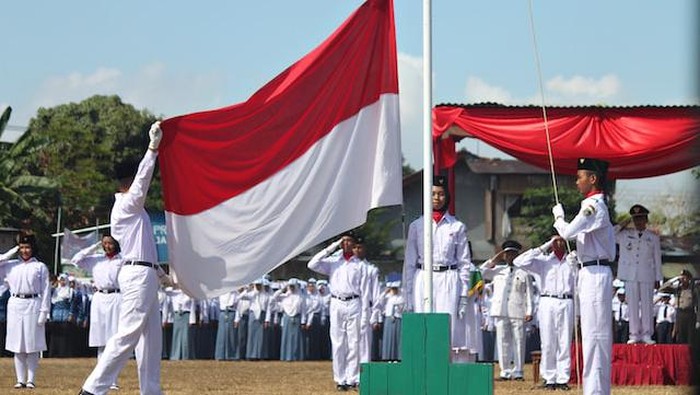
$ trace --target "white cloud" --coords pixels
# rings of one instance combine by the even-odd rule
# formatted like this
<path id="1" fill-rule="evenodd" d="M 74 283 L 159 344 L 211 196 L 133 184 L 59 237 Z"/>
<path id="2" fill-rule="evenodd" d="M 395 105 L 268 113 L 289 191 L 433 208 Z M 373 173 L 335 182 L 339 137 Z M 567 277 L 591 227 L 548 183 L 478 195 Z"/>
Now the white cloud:
<path id="1" fill-rule="evenodd" d="M 414 168 L 422 168 L 422 152 L 423 148 L 422 139 L 422 124 L 423 120 L 422 99 L 422 85 L 423 77 L 422 58 L 400 53 L 398 55 L 398 64 L 401 120 L 402 136 L 402 152 L 407 162 Z"/>
<path id="2" fill-rule="evenodd" d="M 557 76 L 549 80 L 546 84 L 547 90 L 565 97 L 586 97 L 596 99 L 607 99 L 615 95 L 620 91 L 621 84 L 617 76 L 609 74 L 598 79 L 577 75 L 573 76 L 567 79 L 562 76 Z"/>
<path id="3" fill-rule="evenodd" d="M 225 77 L 217 73 L 198 74 L 174 72 L 161 63 L 151 63 L 132 73 L 127 73 L 115 68 L 101 67 L 90 73 L 82 73 L 76 72 L 65 75 L 53 76 L 42 83 L 34 96 L 30 111 L 34 112 L 38 107 L 49 107 L 69 102 L 81 101 L 93 95 L 100 94 L 108 95 L 117 94 L 126 102 L 138 108 L 147 108 L 156 114 L 169 116 L 221 106 L 226 85 Z"/>
<path id="4" fill-rule="evenodd" d="M 587 105 L 603 103 L 610 103 L 620 93 L 622 85 L 618 77 L 613 74 L 609 74 L 599 78 L 588 77 L 576 75 L 567 79 L 561 76 L 557 76 L 545 82 L 545 99 L 547 105 Z M 539 92 L 533 92 L 528 96 L 517 97 L 505 87 L 493 85 L 475 76 L 468 76 L 465 91 L 465 102 L 469 103 L 480 102 L 495 102 L 508 105 L 531 104 L 540 105 L 543 101 Z"/>
<path id="5" fill-rule="evenodd" d="M 469 76 L 466 85 L 466 95 L 467 103 L 488 102 L 494 102 L 504 104 L 513 104 L 514 100 L 510 92 L 504 88 L 491 85 L 477 77 Z"/>

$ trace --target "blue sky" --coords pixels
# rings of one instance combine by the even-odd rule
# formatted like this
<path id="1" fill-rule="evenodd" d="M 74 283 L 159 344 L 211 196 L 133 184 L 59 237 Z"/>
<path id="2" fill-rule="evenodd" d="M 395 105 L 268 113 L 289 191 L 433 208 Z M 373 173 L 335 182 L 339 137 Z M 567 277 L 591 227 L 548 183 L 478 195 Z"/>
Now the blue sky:
<path id="1" fill-rule="evenodd" d="M 357 0 L 243 1 L 188 1 L 148 2 L 132 0 L 55 2 L 47 1 L 9 1 L 0 17 L 0 37 L 4 37 L 0 65 L 0 105 L 11 105 L 14 110 L 10 125 L 25 126 L 38 107 L 78 101 L 95 94 L 116 94 L 139 108 L 146 108 L 165 117 L 228 105 L 247 99 L 254 91 L 326 38 L 361 2 Z M 698 103 L 698 3 L 692 0 L 656 1 L 549 1 L 533 1 L 533 12 L 548 104 L 670 105 Z M 433 69 L 434 103 L 496 101 L 511 104 L 540 103 L 526 0 L 515 1 L 433 0 Z M 422 0 L 395 0 L 401 98 L 404 155 L 414 168 L 421 168 L 421 112 Z M 653 189 L 655 200 L 689 195 L 693 180 L 685 173 L 671 177 L 620 183 L 617 191 L 631 201 L 647 199 Z M 503 156 L 483 144 L 470 140 L 463 145 L 485 156 Z"/>

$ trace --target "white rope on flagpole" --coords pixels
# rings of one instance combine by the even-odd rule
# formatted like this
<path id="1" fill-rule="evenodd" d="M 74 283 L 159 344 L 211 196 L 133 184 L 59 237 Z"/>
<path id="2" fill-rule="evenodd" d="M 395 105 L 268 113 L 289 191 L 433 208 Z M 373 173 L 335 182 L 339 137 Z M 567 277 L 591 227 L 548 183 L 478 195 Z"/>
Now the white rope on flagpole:
<path id="1" fill-rule="evenodd" d="M 423 0 L 423 149 L 423 222 L 424 226 L 423 243 L 423 269 L 425 277 L 425 285 L 423 298 L 424 304 L 423 312 L 433 312 L 432 306 L 433 288 L 432 255 L 432 188 L 433 178 L 432 143 L 432 54 L 431 35 L 432 31 L 431 22 L 431 0 Z"/>
<path id="2" fill-rule="evenodd" d="M 539 88 L 541 100 L 541 105 L 543 116 L 543 120 L 546 137 L 547 148 L 549 161 L 553 192 L 556 204 L 560 204 L 551 144 L 551 139 L 548 124 L 545 95 L 543 84 L 543 80 L 540 63 L 539 53 L 536 36 L 534 18 L 532 8 L 532 0 L 528 0 L 528 8 L 529 24 L 532 37 L 534 55 Z M 579 358 L 580 349 L 578 342 L 580 329 L 576 318 L 578 311 L 576 300 L 577 296 L 576 286 L 574 286 L 573 292 L 574 296 L 573 300 L 574 308 L 574 352 L 576 363 L 576 367 L 577 383 L 579 387 L 579 392 L 582 392 L 582 385 Z M 565 243 L 568 253 L 571 253 L 571 248 L 567 239 Z"/>

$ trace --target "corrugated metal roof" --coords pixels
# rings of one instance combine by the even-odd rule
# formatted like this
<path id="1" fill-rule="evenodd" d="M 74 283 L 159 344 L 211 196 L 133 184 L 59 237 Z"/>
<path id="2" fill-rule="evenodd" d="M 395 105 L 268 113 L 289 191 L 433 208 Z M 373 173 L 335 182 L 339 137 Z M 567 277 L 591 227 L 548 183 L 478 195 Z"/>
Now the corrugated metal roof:
<path id="1" fill-rule="evenodd" d="M 539 168 L 517 160 L 510 160 L 494 158 L 481 158 L 479 159 L 467 159 L 466 162 L 472 172 L 480 174 L 546 174 L 549 172 Z"/>
<path id="2" fill-rule="evenodd" d="M 695 108 L 700 110 L 700 105 L 686 104 L 688 105 L 657 105 L 648 104 L 644 105 L 632 105 L 628 106 L 620 105 L 570 105 L 566 106 L 554 105 L 548 105 L 547 108 L 589 109 L 622 109 L 653 108 Z M 541 105 L 530 104 L 526 105 L 509 105 L 493 102 L 482 102 L 478 103 L 444 103 L 438 104 L 434 107 L 449 107 L 472 108 L 496 107 L 501 108 L 541 108 Z"/>

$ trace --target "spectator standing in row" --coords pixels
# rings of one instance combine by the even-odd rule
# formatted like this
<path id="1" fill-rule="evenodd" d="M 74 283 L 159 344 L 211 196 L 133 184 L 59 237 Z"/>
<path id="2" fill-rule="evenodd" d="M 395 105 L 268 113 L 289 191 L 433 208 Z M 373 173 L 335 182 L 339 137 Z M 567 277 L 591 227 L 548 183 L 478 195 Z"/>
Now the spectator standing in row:
<path id="1" fill-rule="evenodd" d="M 649 344 L 654 344 L 652 337 L 654 331 L 653 322 L 653 296 L 654 290 L 663 280 L 661 272 L 661 253 L 659 236 L 647 228 L 649 210 L 638 204 L 634 204 L 629 211 L 632 219 L 621 222 L 615 229 L 616 241 L 619 246 L 619 255 L 617 277 L 625 283 L 625 296 L 629 311 L 629 337 L 628 344 L 642 343 Z M 633 228 L 628 228 L 629 220 L 633 222 Z"/>
<path id="2" fill-rule="evenodd" d="M 660 293 L 661 304 L 657 306 L 656 319 L 656 335 L 657 343 L 662 344 L 670 344 L 674 342 L 672 336 L 676 313 L 675 308 L 669 303 L 671 295 L 664 293 Z"/>
<path id="3" fill-rule="evenodd" d="M 39 354 L 47 349 L 45 331 L 45 325 L 50 308 L 50 294 L 49 273 L 45 264 L 36 259 L 34 255 L 36 248 L 36 241 L 34 235 L 21 235 L 17 247 L 0 256 L 0 278 L 4 278 L 8 285 L 11 296 L 8 302 L 7 313 L 7 329 L 5 346 L 7 350 L 14 353 L 14 363 L 17 382 L 13 388 L 36 388 L 35 377 L 39 362 Z M 18 251 L 18 258 L 12 260 L 8 259 Z"/>
<path id="4" fill-rule="evenodd" d="M 351 388 L 357 388 L 359 382 L 361 327 L 362 312 L 369 307 L 369 276 L 367 272 L 367 266 L 352 252 L 357 240 L 354 233 L 347 233 L 341 238 L 316 254 L 308 263 L 308 268 L 314 271 L 329 277 L 329 285 L 331 289 L 330 316 L 330 333 L 332 349 L 333 372 L 334 380 L 339 391 L 346 391 Z M 338 247 L 342 247 L 341 253 L 335 253 Z"/>
<path id="5" fill-rule="evenodd" d="M 387 288 L 383 296 L 384 299 L 382 303 L 383 311 L 383 321 L 384 325 L 383 329 L 382 350 L 382 360 L 387 361 L 397 361 L 401 359 L 401 329 L 402 315 L 405 301 L 400 291 L 401 281 L 387 282 Z"/>
<path id="6" fill-rule="evenodd" d="M 502 243 L 502 250 L 483 264 L 481 268 L 484 278 L 493 282 L 493 294 L 490 315 L 495 318 L 496 334 L 496 341 L 500 370 L 500 380 L 523 380 L 523 367 L 525 360 L 525 322 L 531 321 L 534 311 L 534 302 L 533 285 L 531 279 L 527 272 L 513 265 L 513 261 L 523 247 L 516 241 L 508 240 Z M 496 266 L 497 262 L 502 265 Z"/>
<path id="7" fill-rule="evenodd" d="M 616 294 L 612 301 L 612 306 L 614 326 L 613 333 L 613 342 L 618 344 L 627 342 L 629 338 L 629 309 L 626 300 L 626 293 L 625 288 L 619 288 L 616 292 Z"/>
<path id="8" fill-rule="evenodd" d="M 88 346 L 97 348 L 97 354 L 98 360 L 103 353 L 108 340 L 117 333 L 121 300 L 121 293 L 118 280 L 118 275 L 123 263 L 118 242 L 109 235 L 104 234 L 100 242 L 78 252 L 71 260 L 72 265 L 82 268 L 93 277 L 93 285 L 95 289 L 90 306 L 90 326 L 88 338 Z M 119 388 L 115 379 L 109 388 L 114 390 Z M 100 247 L 105 253 L 96 253 Z"/>
<path id="9" fill-rule="evenodd" d="M 215 360 L 234 360 L 238 343 L 238 339 L 237 328 L 233 327 L 238 299 L 238 292 L 234 290 L 219 297 L 219 306 L 220 310 L 219 319 L 219 324 L 217 330 L 215 353 Z"/>
<path id="10" fill-rule="evenodd" d="M 566 248 L 566 242 L 560 236 L 556 236 L 538 248 L 531 249 L 520 255 L 514 259 L 514 265 L 540 277 L 540 290 L 538 311 L 537 315 L 540 333 L 541 349 L 540 377 L 545 381 L 545 388 L 551 390 L 555 389 L 564 390 L 569 390 L 568 382 L 571 374 L 571 360 L 570 353 L 574 322 L 574 307 L 573 298 L 575 287 L 574 283 L 577 266 L 569 265 Z"/>

